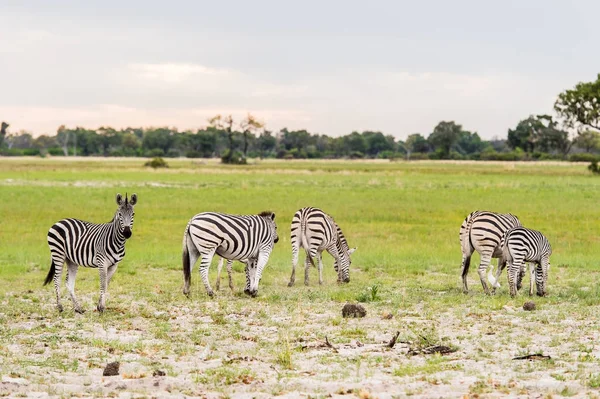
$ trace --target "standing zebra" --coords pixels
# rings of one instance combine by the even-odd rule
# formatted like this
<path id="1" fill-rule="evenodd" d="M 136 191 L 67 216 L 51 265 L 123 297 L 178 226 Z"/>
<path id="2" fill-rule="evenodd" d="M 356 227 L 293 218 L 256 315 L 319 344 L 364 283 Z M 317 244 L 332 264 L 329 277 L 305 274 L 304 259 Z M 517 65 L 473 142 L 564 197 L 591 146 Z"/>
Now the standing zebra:
<path id="1" fill-rule="evenodd" d="M 510 214 L 502 214 L 486 211 L 474 211 L 465 218 L 460 228 L 459 236 L 462 252 L 462 270 L 463 292 L 468 294 L 467 277 L 469 269 L 471 257 L 475 249 L 480 255 L 480 263 L 478 271 L 485 294 L 491 294 L 485 279 L 486 269 L 490 266 L 491 258 L 499 258 L 498 263 L 498 267 L 495 279 L 491 278 L 493 291 L 498 286 L 497 281 L 505 265 L 505 261 L 502 256 L 502 250 L 500 244 L 502 236 L 506 230 L 513 227 L 522 226 L 517 216 Z"/>
<path id="2" fill-rule="evenodd" d="M 97 310 L 102 313 L 105 309 L 105 297 L 109 283 L 118 265 L 125 255 L 125 243 L 132 235 L 134 219 L 134 206 L 137 202 L 137 195 L 133 193 L 131 199 L 123 198 L 121 194 L 117 194 L 116 199 L 118 208 L 112 221 L 104 224 L 96 224 L 76 219 L 64 219 L 55 223 L 48 231 L 47 238 L 51 253 L 51 267 L 44 283 L 45 286 L 54 280 L 58 311 L 63 312 L 63 307 L 60 302 L 60 286 L 63 263 L 67 262 L 67 287 L 76 312 L 80 313 L 84 312 L 77 300 L 75 293 L 75 280 L 79 265 L 87 267 L 98 268 L 100 275 L 100 295 Z"/>
<path id="3" fill-rule="evenodd" d="M 526 262 L 530 262 L 530 267 L 535 266 L 535 280 L 538 296 L 545 296 L 548 273 L 550 265 L 549 258 L 552 252 L 550 244 L 546 237 L 541 232 L 521 227 L 515 227 L 506 231 L 502 238 L 501 245 L 504 258 L 508 265 L 508 281 L 511 296 L 515 296 L 520 285 L 526 268 Z M 530 295 L 533 295 L 533 288 L 530 281 Z M 532 279 L 534 273 L 532 269 L 531 275 Z"/>
<path id="4" fill-rule="evenodd" d="M 334 268 L 338 275 L 338 282 L 350 282 L 349 269 L 351 262 L 350 256 L 357 248 L 350 249 L 346 239 L 340 228 L 331 216 L 317 208 L 306 207 L 299 210 L 294 214 L 291 225 L 291 236 L 293 269 L 288 287 L 294 286 L 295 280 L 295 271 L 298 261 L 300 246 L 306 250 L 305 271 L 305 285 L 309 285 L 309 269 L 311 264 L 315 266 L 313 256 L 318 258 L 319 285 L 323 283 L 322 272 L 322 251 L 327 250 L 334 259 Z"/>
<path id="5" fill-rule="evenodd" d="M 183 241 L 183 252 L 184 294 L 189 296 L 191 277 L 191 271 L 198 258 L 202 258 L 199 269 L 207 294 L 212 297 L 214 293 L 209 283 L 208 276 L 208 270 L 215 253 L 221 257 L 231 261 L 238 260 L 246 263 L 246 286 L 244 292 L 253 297 L 257 295 L 259 282 L 274 245 L 278 240 L 274 213 L 266 211 L 256 215 L 233 215 L 211 212 L 198 213 L 188 223 L 185 230 Z"/>

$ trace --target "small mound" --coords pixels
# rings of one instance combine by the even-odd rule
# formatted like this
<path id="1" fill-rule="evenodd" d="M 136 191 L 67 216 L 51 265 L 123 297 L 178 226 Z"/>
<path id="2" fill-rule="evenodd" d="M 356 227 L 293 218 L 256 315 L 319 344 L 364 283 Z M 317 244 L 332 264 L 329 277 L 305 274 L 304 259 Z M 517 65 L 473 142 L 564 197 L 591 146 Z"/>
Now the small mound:
<path id="1" fill-rule="evenodd" d="M 114 376 L 119 375 L 120 362 L 110 362 L 112 363 L 108 363 L 103 372 L 103 376 Z"/>
<path id="2" fill-rule="evenodd" d="M 535 310 L 536 306 L 534 302 L 530 301 L 524 303 L 523 308 L 526 311 L 531 311 Z"/>
<path id="3" fill-rule="evenodd" d="M 342 310 L 342 316 L 345 318 L 353 317 L 356 318 L 361 318 L 366 316 L 366 310 L 363 306 L 359 304 L 354 304 L 348 303 L 346 304 L 345 304 Z"/>

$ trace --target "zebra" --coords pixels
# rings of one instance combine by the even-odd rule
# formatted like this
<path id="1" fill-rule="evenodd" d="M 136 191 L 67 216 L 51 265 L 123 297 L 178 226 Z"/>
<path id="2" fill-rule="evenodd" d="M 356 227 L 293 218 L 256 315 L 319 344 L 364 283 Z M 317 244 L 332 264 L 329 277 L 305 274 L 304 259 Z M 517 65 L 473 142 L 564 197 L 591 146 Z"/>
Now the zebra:
<path id="1" fill-rule="evenodd" d="M 215 254 L 228 260 L 238 260 L 246 263 L 246 286 L 244 292 L 252 297 L 256 297 L 258 293 L 258 285 L 265 267 L 275 243 L 279 241 L 275 219 L 275 214 L 269 211 L 265 211 L 257 215 L 234 215 L 212 212 L 206 212 L 200 213 L 191 218 L 185 229 L 183 241 L 183 252 L 182 256 L 183 264 L 184 284 L 183 293 L 189 297 L 192 268 L 198 259 L 201 258 L 199 269 L 203 283 L 209 296 L 213 297 L 214 293 L 209 283 L 208 276 L 208 269 Z"/>
<path id="2" fill-rule="evenodd" d="M 549 256 L 553 253 L 548 239 L 541 232 L 519 226 L 510 229 L 505 232 L 501 241 L 502 255 L 508 265 L 508 281 L 510 294 L 513 298 L 520 287 L 522 279 L 525 273 L 526 266 L 525 263 L 530 262 L 531 273 L 530 288 L 530 295 L 533 295 L 533 278 L 535 273 L 535 282 L 538 296 L 545 296 L 548 273 L 550 266 Z"/>
<path id="3" fill-rule="evenodd" d="M 474 251 L 480 252 L 480 263 L 478 271 L 483 289 L 486 294 L 491 294 L 485 279 L 485 273 L 490 264 L 492 258 L 499 258 L 498 263 L 498 267 L 495 280 L 491 275 L 489 279 L 492 284 L 492 293 L 499 285 L 497 281 L 502 271 L 506 264 L 503 258 L 500 244 L 502 236 L 506 230 L 513 227 L 522 226 L 517 216 L 510 214 L 503 214 L 487 211 L 474 211 L 465 218 L 460 228 L 459 235 L 462 252 L 462 272 L 463 292 L 468 294 L 467 275 L 469 270 L 471 257 Z"/>
<path id="4" fill-rule="evenodd" d="M 100 295 L 97 310 L 102 313 L 105 309 L 105 297 L 109 283 L 118 266 L 118 263 L 125 257 L 125 243 L 132 235 L 134 219 L 134 207 L 137 202 L 137 195 L 133 193 L 130 200 L 126 194 L 124 200 L 121 194 L 116 194 L 116 201 L 118 208 L 111 222 L 103 224 L 97 224 L 70 218 L 58 221 L 48 230 L 47 239 L 51 254 L 51 266 L 44 283 L 46 285 L 53 281 L 56 293 L 57 306 L 60 313 L 64 310 L 60 302 L 60 287 L 63 264 L 67 263 L 67 273 L 66 284 L 76 313 L 84 312 L 75 295 L 75 280 L 79 266 L 98 268 L 100 276 Z"/>
<path id="5" fill-rule="evenodd" d="M 320 209 L 311 207 L 304 207 L 295 213 L 292 220 L 291 227 L 292 261 L 293 265 L 291 277 L 288 286 L 292 287 L 295 282 L 295 272 L 298 260 L 300 246 L 306 250 L 305 271 L 305 285 L 309 285 L 309 269 L 311 264 L 315 266 L 313 256 L 318 259 L 319 284 L 323 284 L 322 271 L 322 253 L 325 249 L 334 259 L 334 268 L 338 275 L 337 281 L 346 283 L 350 281 L 349 270 L 351 263 L 350 256 L 357 248 L 350 249 L 342 230 L 332 217 Z"/>

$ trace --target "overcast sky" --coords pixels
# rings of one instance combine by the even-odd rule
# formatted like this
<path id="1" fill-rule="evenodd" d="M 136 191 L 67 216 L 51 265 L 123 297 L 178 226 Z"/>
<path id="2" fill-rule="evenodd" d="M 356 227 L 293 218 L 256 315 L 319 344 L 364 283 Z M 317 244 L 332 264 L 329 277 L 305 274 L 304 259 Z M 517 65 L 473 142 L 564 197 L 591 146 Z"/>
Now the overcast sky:
<path id="1" fill-rule="evenodd" d="M 593 81 L 600 70 L 598 16 L 600 12 L 599 0 L 562 1 L 543 0 L 497 1 L 468 0 L 312 1 L 259 0 L 247 1 L 157 1 L 1 0 L 0 13 L 0 119 L 11 123 L 10 132 L 26 129 L 36 135 L 47 133 L 54 134 L 61 123 L 71 127 L 177 126 L 180 130 L 202 127 L 212 114 L 232 114 L 240 119 L 249 111 L 274 130 L 286 127 L 337 136 L 363 130 L 378 130 L 401 139 L 417 131 L 427 136 L 440 120 L 453 120 L 485 138 L 506 137 L 507 129 L 531 114 L 550 113 L 557 94 L 581 81 Z"/>

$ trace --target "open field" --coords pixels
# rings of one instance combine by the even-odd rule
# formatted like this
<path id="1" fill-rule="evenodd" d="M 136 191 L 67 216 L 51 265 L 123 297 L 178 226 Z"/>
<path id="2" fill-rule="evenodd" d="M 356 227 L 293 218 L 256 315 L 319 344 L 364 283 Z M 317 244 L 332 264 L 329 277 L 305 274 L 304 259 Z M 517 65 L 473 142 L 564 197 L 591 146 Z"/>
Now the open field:
<path id="1" fill-rule="evenodd" d="M 55 397 L 308 397 L 480 397 L 517 396 L 530 397 L 597 396 L 600 385 L 600 233 L 600 179 L 589 174 L 585 165 L 561 163 L 364 162 L 324 161 L 281 162 L 265 161 L 243 167 L 221 166 L 213 160 L 168 160 L 170 169 L 144 169 L 142 159 L 0 159 L 0 395 Z M 242 264 L 234 263 L 235 292 L 231 293 L 224 279 L 214 300 L 207 297 L 198 272 L 193 273 L 191 299 L 182 295 L 181 249 L 184 226 L 195 213 L 208 210 L 247 214 L 268 209 L 276 212 L 280 238 L 264 272 L 258 298 L 252 299 L 241 293 L 244 283 Z M 505 272 L 497 296 L 484 297 L 475 268 L 480 257 L 473 257 L 469 279 L 471 293 L 461 292 L 458 230 L 465 216 L 476 208 L 515 213 L 526 226 L 544 232 L 553 246 L 547 298 L 533 298 L 538 308 L 530 313 L 521 308 L 529 298 L 523 291 L 513 300 L 508 294 Z M 94 312 L 99 286 L 97 270 L 79 270 L 76 291 L 87 313 L 74 314 L 67 292 L 63 290 L 64 313 L 56 312 L 53 287 L 41 287 L 50 265 L 45 233 L 54 222 L 67 216 L 104 223 L 114 216 L 116 192 L 139 194 L 133 235 L 126 247 L 127 253 L 110 286 L 106 313 Z M 316 269 L 310 270 L 310 286 L 304 287 L 302 266 L 292 289 L 287 287 L 291 271 L 290 222 L 294 211 L 306 205 L 317 206 L 332 214 L 357 252 L 352 256 L 351 283 L 337 286 L 330 256 L 325 254 L 324 286 L 319 286 Z M 407 355 L 408 350 L 436 344 L 450 346 L 457 351 L 446 355 Z M 368 313 L 364 319 L 342 319 L 342 305 L 360 300 Z M 102 377 L 103 366 L 112 361 L 121 361 L 120 376 Z M 512 360 L 517 356 L 536 353 L 552 357 L 545 360 Z M 385 345 L 399 331 L 398 343 L 391 349 Z M 216 259 L 209 275 L 214 288 Z"/>

